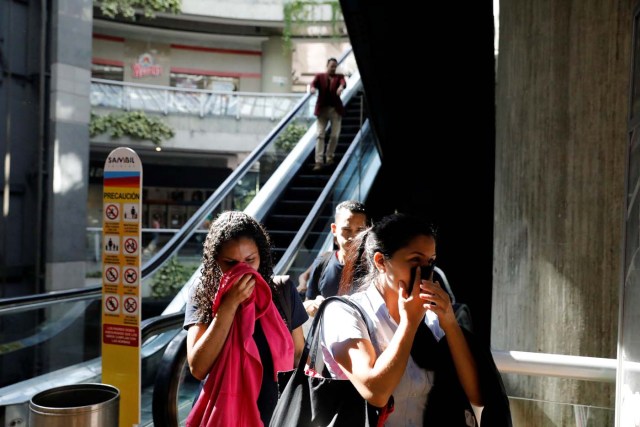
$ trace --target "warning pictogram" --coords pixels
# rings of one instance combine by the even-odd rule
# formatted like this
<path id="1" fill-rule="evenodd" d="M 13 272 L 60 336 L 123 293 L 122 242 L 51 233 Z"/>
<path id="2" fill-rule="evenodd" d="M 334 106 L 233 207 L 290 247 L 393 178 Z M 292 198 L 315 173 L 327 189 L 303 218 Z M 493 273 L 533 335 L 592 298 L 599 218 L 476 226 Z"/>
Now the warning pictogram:
<path id="1" fill-rule="evenodd" d="M 110 221 L 118 221 L 119 219 L 119 204 L 109 203 L 105 205 L 104 212 L 105 216 L 105 220 Z"/>
<path id="2" fill-rule="evenodd" d="M 124 250 L 127 255 L 136 255 L 138 251 L 138 241 L 136 237 L 126 237 L 124 241 Z"/>
<path id="3" fill-rule="evenodd" d="M 123 276 L 125 283 L 129 285 L 137 285 L 138 275 L 138 269 L 134 267 L 126 267 L 124 271 Z"/>
<path id="4" fill-rule="evenodd" d="M 103 299 L 104 303 L 104 307 L 105 313 L 112 314 L 120 314 L 120 299 L 119 295 L 115 294 L 105 294 Z"/>
<path id="5" fill-rule="evenodd" d="M 123 306 L 126 313 L 124 314 L 131 315 L 136 315 L 138 310 L 138 301 L 137 297 L 127 296 L 126 296 L 123 301 Z"/>
<path id="6" fill-rule="evenodd" d="M 106 253 L 113 254 L 119 254 L 120 238 L 118 235 L 114 235 L 106 234 L 104 237 L 105 242 L 104 245 L 104 249 Z"/>
<path id="7" fill-rule="evenodd" d="M 104 277 L 104 282 L 110 284 L 116 284 L 118 283 L 120 268 L 118 265 L 108 264 L 106 264 L 104 270 L 103 279 Z"/>
<path id="8" fill-rule="evenodd" d="M 138 220 L 139 212 L 139 208 L 138 204 L 124 204 L 123 208 L 124 220 L 127 221 L 136 221 Z"/>

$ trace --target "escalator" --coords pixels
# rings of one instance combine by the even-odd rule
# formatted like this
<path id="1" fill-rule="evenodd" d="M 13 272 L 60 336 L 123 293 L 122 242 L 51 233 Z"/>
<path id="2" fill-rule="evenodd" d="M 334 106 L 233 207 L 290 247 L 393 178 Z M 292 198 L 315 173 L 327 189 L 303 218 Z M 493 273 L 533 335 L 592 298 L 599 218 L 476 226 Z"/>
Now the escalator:
<path id="1" fill-rule="evenodd" d="M 380 162 L 377 152 L 377 142 L 373 140 L 370 132 L 367 140 L 355 145 L 351 143 L 364 118 L 361 86 L 357 75 L 350 80 L 351 92 L 343 94 L 348 113 L 343 120 L 342 132 L 336 152 L 338 165 L 320 172 L 311 173 L 315 136 L 315 130 L 311 116 L 311 97 L 307 96 L 293 112 L 279 123 L 260 146 L 246 159 L 187 222 L 179 232 L 142 269 L 143 280 L 149 278 L 185 245 L 205 218 L 223 207 L 240 209 L 235 203 L 239 183 L 267 157 L 282 159 L 267 176 L 259 172 L 260 190 L 244 210 L 265 224 L 273 238 L 277 273 L 302 271 L 329 240 L 329 224 L 333 217 L 333 201 L 348 198 L 364 199 Z M 28 398 L 41 389 L 72 383 L 100 381 L 100 327 L 101 285 L 85 289 L 55 292 L 47 294 L 0 301 L 0 321 L 3 333 L 0 343 L 0 366 L 7 372 L 15 369 L 24 354 L 35 363 L 23 366 L 28 379 L 0 384 L 0 418 L 5 426 L 28 418 Z M 142 325 L 143 418 L 147 426 L 151 419 L 150 399 L 157 381 L 156 373 L 163 364 L 165 353 L 181 330 L 186 284 L 161 316 L 148 319 Z M 296 146 L 284 156 L 274 146 L 279 134 L 294 121 L 307 124 L 308 131 Z M 11 324 L 24 323 L 25 319 L 34 327 L 11 334 Z M 293 220 L 281 220 L 295 210 L 296 226 L 288 227 Z M 55 353 L 62 353 L 55 358 L 59 363 L 41 363 Z M 60 329 L 67 317 L 72 327 Z M 188 283 L 197 279 L 197 270 Z M 367 168 L 367 162 L 376 166 Z"/>
<path id="2" fill-rule="evenodd" d="M 294 177 L 288 187 L 277 201 L 263 220 L 264 224 L 272 239 L 274 261 L 277 263 L 291 243 L 295 235 L 302 225 L 327 183 L 360 129 L 366 117 L 364 94 L 360 91 L 345 105 L 345 111 L 342 121 L 342 126 L 335 153 L 335 165 L 325 166 L 321 171 L 313 171 L 315 149 L 307 158 L 304 165 Z M 327 230 L 319 225 L 333 219 L 333 212 L 327 204 L 327 208 L 320 213 L 321 219 L 311 233 L 309 244 L 313 246 Z M 301 271 L 288 271 L 295 277 L 305 269 Z M 329 133 L 327 130 L 327 143 Z"/>

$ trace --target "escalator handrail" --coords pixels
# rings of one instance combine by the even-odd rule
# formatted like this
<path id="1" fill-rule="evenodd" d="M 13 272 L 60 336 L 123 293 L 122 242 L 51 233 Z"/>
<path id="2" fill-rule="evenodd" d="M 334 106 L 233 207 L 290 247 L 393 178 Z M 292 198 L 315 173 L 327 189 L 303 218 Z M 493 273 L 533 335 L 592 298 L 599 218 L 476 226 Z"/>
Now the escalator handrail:
<path id="1" fill-rule="evenodd" d="M 0 315 L 42 308 L 60 302 L 69 302 L 97 298 L 101 296 L 102 285 L 82 288 L 77 288 L 24 296 L 0 299 Z"/>
<path id="2" fill-rule="evenodd" d="M 30 296 L 10 298 L 5 301 L 0 300 L 0 315 L 41 308 L 51 305 L 58 302 L 70 302 L 101 297 L 101 287 L 98 289 L 93 292 L 87 292 L 85 288 L 74 289 L 62 291 L 58 291 Z M 184 313 L 174 313 L 155 316 L 140 322 L 142 342 L 146 341 L 146 338 L 180 325 L 184 317 Z"/>
<path id="3" fill-rule="evenodd" d="M 155 335 L 175 329 L 181 326 L 184 321 L 184 312 L 175 312 L 177 313 L 163 314 L 146 319 L 142 322 L 140 328 L 141 342 L 144 343 L 149 338 Z"/>
<path id="4" fill-rule="evenodd" d="M 22 404 L 29 401 L 32 395 L 41 390 L 59 385 L 67 385 L 69 380 L 69 375 L 59 375 L 51 378 L 52 372 L 26 380 L 0 388 L 0 407 L 15 404 Z M 181 327 L 184 320 L 184 313 L 171 313 L 173 314 L 155 316 L 145 320 L 141 324 L 140 339 L 143 349 L 151 337 L 167 332 L 176 330 Z M 101 371 L 101 358 L 98 357 L 75 365 L 76 367 L 82 366 L 86 369 L 78 370 L 76 369 L 72 376 L 74 381 L 80 382 L 85 381 L 95 381 L 94 376 L 99 376 Z M 69 368 L 62 368 L 62 371 L 67 372 Z M 180 333 L 179 329 L 176 334 Z"/>
<path id="5" fill-rule="evenodd" d="M 174 427 L 180 425 L 178 421 L 179 413 L 176 403 L 179 397 L 179 389 L 182 378 L 182 373 L 184 368 L 187 363 L 187 346 L 186 344 L 187 334 L 186 330 L 181 330 L 169 343 L 166 348 L 161 361 L 159 365 L 153 389 L 152 402 L 152 413 L 153 425 L 156 427 Z"/>

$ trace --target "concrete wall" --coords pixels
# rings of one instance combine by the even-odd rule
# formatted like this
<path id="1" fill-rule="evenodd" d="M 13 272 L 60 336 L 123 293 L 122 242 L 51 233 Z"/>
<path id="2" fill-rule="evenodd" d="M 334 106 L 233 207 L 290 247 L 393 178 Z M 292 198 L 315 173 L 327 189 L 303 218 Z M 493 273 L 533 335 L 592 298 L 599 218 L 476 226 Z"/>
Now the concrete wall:
<path id="1" fill-rule="evenodd" d="M 500 31 L 496 94 L 496 155 L 494 245 L 494 273 L 491 340 L 493 348 L 609 358 L 616 358 L 618 318 L 618 295 L 622 258 L 621 248 L 624 195 L 626 129 L 633 0 L 605 2 L 567 0 L 531 2 L 520 0 L 500 1 Z M 532 377 L 504 376 L 511 396 L 614 407 L 614 385 Z M 515 425 L 574 425 L 573 406 L 539 404 L 513 406 Z M 613 410 L 589 425 L 612 425 Z"/>
<path id="2" fill-rule="evenodd" d="M 272 37 L 265 41 L 262 46 L 263 52 L 262 71 L 261 69 L 262 79 L 261 92 L 286 93 L 291 92 L 292 82 L 291 78 L 292 54 L 290 49 L 285 48 L 281 37 Z"/>
<path id="3" fill-rule="evenodd" d="M 89 145 L 83 142 L 88 140 L 91 40 L 93 3 L 89 0 L 58 0 L 52 2 L 52 9 L 49 15 L 51 22 L 50 48 L 51 56 L 51 83 L 49 95 L 49 148 L 48 153 L 49 171 L 47 189 L 46 290 L 75 288 L 84 286 L 84 259 L 86 234 L 84 228 L 77 225 L 86 223 L 86 210 Z"/>

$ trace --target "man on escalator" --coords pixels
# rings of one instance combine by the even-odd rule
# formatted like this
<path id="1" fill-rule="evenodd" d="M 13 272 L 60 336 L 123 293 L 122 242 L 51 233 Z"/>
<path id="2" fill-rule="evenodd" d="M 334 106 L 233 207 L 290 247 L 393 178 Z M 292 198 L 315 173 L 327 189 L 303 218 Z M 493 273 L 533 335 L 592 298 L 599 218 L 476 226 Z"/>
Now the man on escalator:
<path id="1" fill-rule="evenodd" d="M 324 165 L 332 165 L 334 162 L 334 156 L 341 129 L 341 123 L 344 112 L 344 107 L 340 96 L 346 87 L 346 80 L 343 74 L 336 73 L 338 63 L 335 58 L 329 58 L 325 73 L 316 74 L 310 86 L 310 92 L 313 94 L 318 93 L 314 114 L 317 116 L 317 140 L 315 150 L 315 164 L 312 170 L 317 171 L 322 169 Z M 329 143 L 325 150 L 325 140 L 326 128 L 329 121 L 331 126 L 330 131 Z"/>
<path id="2" fill-rule="evenodd" d="M 346 254 L 352 239 L 359 233 L 367 228 L 368 216 L 364 203 L 354 200 L 347 200 L 336 205 L 334 221 L 331 225 L 331 232 L 339 249 L 323 253 L 318 256 L 308 271 L 307 275 L 303 277 L 306 272 L 299 279 L 298 291 L 302 290 L 299 283 L 304 280 L 306 284 L 306 299 L 304 303 L 305 309 L 310 316 L 314 316 L 321 302 L 327 297 L 337 295 Z"/>

